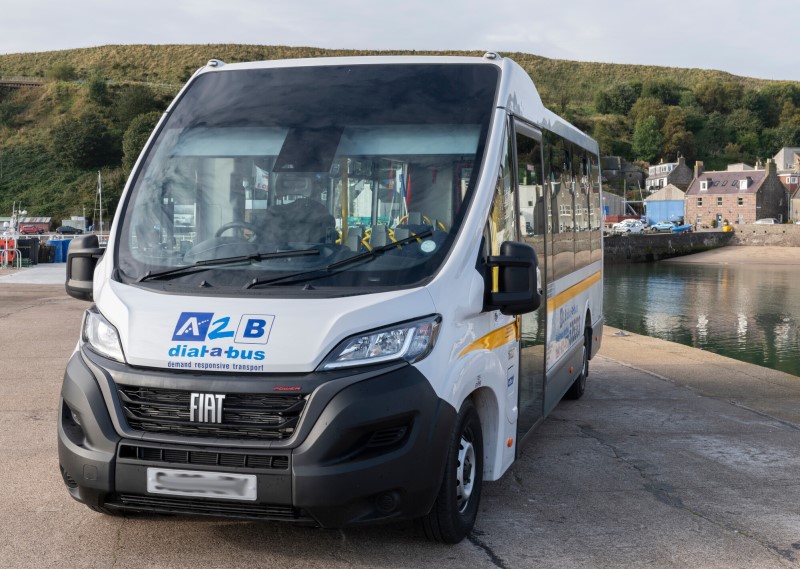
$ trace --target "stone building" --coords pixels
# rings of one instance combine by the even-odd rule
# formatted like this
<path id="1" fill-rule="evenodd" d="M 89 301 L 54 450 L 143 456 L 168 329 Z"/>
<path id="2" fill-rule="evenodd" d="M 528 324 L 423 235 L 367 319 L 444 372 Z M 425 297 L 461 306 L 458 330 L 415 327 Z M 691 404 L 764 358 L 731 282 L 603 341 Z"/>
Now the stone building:
<path id="1" fill-rule="evenodd" d="M 602 184 L 607 184 L 621 189 L 626 186 L 633 188 L 642 188 L 646 177 L 645 172 L 637 166 L 618 156 L 606 156 L 601 158 L 602 176 Z"/>
<path id="2" fill-rule="evenodd" d="M 645 182 L 645 188 L 651 191 L 656 191 L 669 185 L 672 185 L 684 191 L 688 188 L 693 178 L 693 170 L 686 165 L 684 157 L 680 156 L 677 162 L 671 163 L 662 163 L 648 167 L 648 176 Z"/>
<path id="3" fill-rule="evenodd" d="M 790 194 L 794 196 L 800 186 L 800 148 L 792 147 L 783 147 L 773 158 L 776 163 L 778 170 L 778 175 L 784 185 Z M 791 219 L 797 219 L 797 210 L 793 205 L 791 215 Z"/>
<path id="4" fill-rule="evenodd" d="M 781 223 L 786 222 L 789 211 L 788 195 L 777 174 L 776 163 L 772 160 L 767 160 L 766 170 L 721 171 L 703 172 L 702 163 L 698 161 L 695 167 L 695 176 L 686 193 L 685 208 L 686 215 L 685 222 L 693 224 L 698 227 L 713 227 L 716 221 L 722 222 L 726 220 L 733 224 L 748 224 L 763 218 L 775 218 Z"/>

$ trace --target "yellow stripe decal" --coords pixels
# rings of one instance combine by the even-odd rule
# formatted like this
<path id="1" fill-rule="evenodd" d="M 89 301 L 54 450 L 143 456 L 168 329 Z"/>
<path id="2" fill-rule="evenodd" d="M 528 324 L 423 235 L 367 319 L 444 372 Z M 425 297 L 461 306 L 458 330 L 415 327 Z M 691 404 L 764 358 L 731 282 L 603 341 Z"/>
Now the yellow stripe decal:
<path id="1" fill-rule="evenodd" d="M 517 320 L 497 329 L 482 337 L 473 342 L 468 346 L 459 354 L 459 358 L 470 352 L 483 349 L 492 350 L 518 338 L 517 327 Z"/>
<path id="2" fill-rule="evenodd" d="M 547 311 L 551 312 L 560 306 L 564 304 L 602 279 L 602 273 L 598 271 L 582 281 L 565 290 L 547 301 Z"/>

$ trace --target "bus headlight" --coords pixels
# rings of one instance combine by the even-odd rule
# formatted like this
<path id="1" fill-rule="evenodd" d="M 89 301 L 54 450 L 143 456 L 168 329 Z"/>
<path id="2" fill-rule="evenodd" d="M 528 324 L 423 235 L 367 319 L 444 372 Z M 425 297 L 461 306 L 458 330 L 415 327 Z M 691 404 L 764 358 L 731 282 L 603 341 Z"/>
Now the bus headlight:
<path id="1" fill-rule="evenodd" d="M 370 364 L 402 359 L 411 363 L 421 360 L 430 353 L 438 335 L 441 318 L 438 314 L 425 318 L 350 337 L 339 344 L 321 364 L 320 369 L 327 370 Z"/>
<path id="2" fill-rule="evenodd" d="M 118 333 L 115 327 L 110 323 L 95 309 L 89 309 L 86 313 L 83 327 L 82 336 L 83 340 L 91 350 L 103 356 L 125 364 L 125 360 Z"/>

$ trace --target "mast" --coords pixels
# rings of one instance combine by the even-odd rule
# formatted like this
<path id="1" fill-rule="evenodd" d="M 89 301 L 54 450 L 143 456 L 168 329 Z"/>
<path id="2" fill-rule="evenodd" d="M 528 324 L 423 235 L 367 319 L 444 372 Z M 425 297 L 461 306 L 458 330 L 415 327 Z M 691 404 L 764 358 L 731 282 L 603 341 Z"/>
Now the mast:
<path id="1" fill-rule="evenodd" d="M 97 194 L 96 198 L 95 211 L 95 217 L 94 221 L 96 225 L 99 220 L 98 228 L 99 228 L 98 238 L 102 240 L 103 226 L 103 217 L 102 194 L 102 184 L 101 173 L 102 172 L 98 171 Z"/>

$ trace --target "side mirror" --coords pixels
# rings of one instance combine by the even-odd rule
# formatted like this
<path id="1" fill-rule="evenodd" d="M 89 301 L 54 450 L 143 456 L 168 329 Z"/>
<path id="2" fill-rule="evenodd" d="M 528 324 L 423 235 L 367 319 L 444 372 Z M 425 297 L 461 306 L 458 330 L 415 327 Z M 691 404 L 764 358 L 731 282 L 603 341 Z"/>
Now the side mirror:
<path id="1" fill-rule="evenodd" d="M 498 292 L 489 292 L 487 296 L 486 309 L 499 309 L 504 315 L 517 315 L 535 311 L 541 305 L 541 296 L 539 292 L 537 275 L 538 267 L 538 260 L 535 250 L 529 244 L 507 241 L 501 244 L 500 256 L 490 256 L 487 260 L 487 267 L 499 267 L 498 282 Z"/>
<path id="2" fill-rule="evenodd" d="M 97 235 L 84 235 L 73 238 L 68 247 L 65 288 L 69 295 L 80 300 L 93 301 L 93 279 L 95 267 L 105 251 L 105 247 L 100 249 Z"/>

